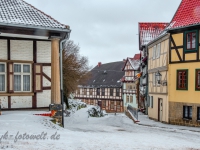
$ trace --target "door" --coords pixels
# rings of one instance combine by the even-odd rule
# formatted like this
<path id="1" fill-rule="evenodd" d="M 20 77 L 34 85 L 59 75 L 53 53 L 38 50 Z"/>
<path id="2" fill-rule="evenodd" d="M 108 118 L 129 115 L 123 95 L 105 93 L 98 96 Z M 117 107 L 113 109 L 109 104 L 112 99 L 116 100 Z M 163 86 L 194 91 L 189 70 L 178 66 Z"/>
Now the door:
<path id="1" fill-rule="evenodd" d="M 158 121 L 162 122 L 163 108 L 163 99 L 158 99 Z"/>

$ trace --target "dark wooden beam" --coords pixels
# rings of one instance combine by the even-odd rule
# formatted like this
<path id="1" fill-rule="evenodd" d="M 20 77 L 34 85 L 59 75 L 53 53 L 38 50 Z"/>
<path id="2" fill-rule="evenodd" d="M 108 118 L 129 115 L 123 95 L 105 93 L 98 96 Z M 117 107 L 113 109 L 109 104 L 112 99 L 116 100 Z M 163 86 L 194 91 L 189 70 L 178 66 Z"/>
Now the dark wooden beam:
<path id="1" fill-rule="evenodd" d="M 43 72 L 44 73 L 42 73 L 45 78 L 49 81 L 51 82 L 51 78 Z"/>
<path id="2" fill-rule="evenodd" d="M 177 47 L 172 36 L 169 37 L 171 37 L 171 41 L 173 45 L 175 48 L 175 50 L 177 54 L 180 61 L 182 61 L 182 59 L 179 52 Z"/>

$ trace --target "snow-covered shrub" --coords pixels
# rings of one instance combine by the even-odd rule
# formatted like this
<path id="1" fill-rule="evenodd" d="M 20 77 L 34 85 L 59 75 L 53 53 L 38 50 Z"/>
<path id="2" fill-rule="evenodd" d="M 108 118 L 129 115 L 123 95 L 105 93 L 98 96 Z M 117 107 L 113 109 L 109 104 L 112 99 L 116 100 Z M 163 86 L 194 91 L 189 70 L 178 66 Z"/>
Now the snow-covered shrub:
<path id="1" fill-rule="evenodd" d="M 83 102 L 80 101 L 82 100 L 78 100 L 70 99 L 68 101 L 69 105 L 69 109 L 71 109 L 75 108 L 76 110 L 80 110 L 79 109 L 87 107 L 87 104 Z"/>
<path id="2" fill-rule="evenodd" d="M 103 112 L 99 106 L 92 106 L 92 107 L 87 110 L 89 111 L 87 111 L 89 116 L 92 117 L 104 117 L 106 114 L 104 110 Z"/>

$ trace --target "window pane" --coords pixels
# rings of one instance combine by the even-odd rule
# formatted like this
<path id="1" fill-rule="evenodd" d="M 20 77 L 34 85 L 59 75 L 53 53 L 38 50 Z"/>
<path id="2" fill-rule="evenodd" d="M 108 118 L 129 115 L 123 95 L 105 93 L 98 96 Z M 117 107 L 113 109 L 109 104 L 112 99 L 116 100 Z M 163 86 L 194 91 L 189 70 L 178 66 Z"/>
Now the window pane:
<path id="1" fill-rule="evenodd" d="M 14 91 L 21 91 L 21 75 L 14 75 Z"/>
<path id="2" fill-rule="evenodd" d="M 191 34 L 189 32 L 187 35 L 187 49 L 188 49 L 192 48 L 190 47 L 191 41 Z"/>
<path id="3" fill-rule="evenodd" d="M 30 75 L 23 75 L 23 91 L 30 91 Z"/>
<path id="4" fill-rule="evenodd" d="M 30 73 L 30 65 L 23 65 L 23 72 L 28 73 Z"/>
<path id="5" fill-rule="evenodd" d="M 14 72 L 21 72 L 21 64 L 14 64 Z"/>
<path id="6" fill-rule="evenodd" d="M 189 118 L 192 118 L 192 107 L 190 105 L 189 110 Z"/>
<path id="7" fill-rule="evenodd" d="M 0 72 L 5 72 L 5 64 L 0 64 Z"/>
<path id="8" fill-rule="evenodd" d="M 184 106 L 184 118 L 187 118 L 188 116 L 188 107 L 186 106 Z"/>
<path id="9" fill-rule="evenodd" d="M 195 48 L 196 46 L 196 33 L 192 33 L 192 48 Z"/>
<path id="10" fill-rule="evenodd" d="M 0 75 L 0 91 L 5 91 L 5 75 Z"/>

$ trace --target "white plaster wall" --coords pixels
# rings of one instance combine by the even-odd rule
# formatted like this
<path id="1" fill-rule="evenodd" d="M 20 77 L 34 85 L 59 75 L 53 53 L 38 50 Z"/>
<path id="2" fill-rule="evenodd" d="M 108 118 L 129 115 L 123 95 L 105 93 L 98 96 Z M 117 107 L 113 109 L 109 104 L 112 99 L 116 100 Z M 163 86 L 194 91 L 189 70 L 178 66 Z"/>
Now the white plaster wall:
<path id="1" fill-rule="evenodd" d="M 11 47 L 10 46 L 11 50 L 11 60 L 22 60 L 33 61 L 33 41 L 29 41 L 17 40 L 12 40 L 10 41 Z"/>
<path id="2" fill-rule="evenodd" d="M 43 68 L 43 72 L 48 76 L 51 78 L 51 66 L 44 66 Z M 44 88 L 46 86 L 51 86 L 51 82 L 44 77 L 43 78 L 43 84 Z"/>
<path id="3" fill-rule="evenodd" d="M 6 96 L 0 96 L 0 103 L 2 110 L 4 108 L 8 108 L 8 97 Z"/>
<path id="4" fill-rule="evenodd" d="M 7 59 L 7 40 L 0 40 L 0 59 L 8 60 Z"/>
<path id="5" fill-rule="evenodd" d="M 37 107 L 49 107 L 49 105 L 51 102 L 51 90 L 43 90 L 43 92 L 41 93 L 37 93 Z"/>
<path id="6" fill-rule="evenodd" d="M 32 108 L 32 96 L 11 96 L 11 108 Z"/>
<path id="7" fill-rule="evenodd" d="M 37 41 L 37 62 L 40 63 L 51 63 L 51 42 L 49 41 Z"/>

